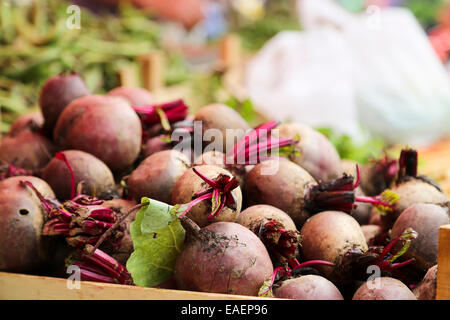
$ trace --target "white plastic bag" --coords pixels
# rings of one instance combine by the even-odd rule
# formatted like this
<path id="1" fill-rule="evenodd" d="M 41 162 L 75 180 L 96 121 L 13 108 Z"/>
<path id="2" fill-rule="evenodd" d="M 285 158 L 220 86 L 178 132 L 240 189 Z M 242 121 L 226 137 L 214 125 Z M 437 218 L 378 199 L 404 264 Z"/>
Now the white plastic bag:
<path id="1" fill-rule="evenodd" d="M 450 132 L 450 82 L 445 69 L 434 52 L 423 30 L 409 10 L 399 8 L 379 9 L 373 6 L 368 13 L 356 15 L 347 12 L 329 0 L 303 0 L 299 2 L 299 16 L 305 30 L 300 32 L 282 32 L 267 43 L 250 64 L 247 73 L 246 83 L 250 97 L 261 111 L 280 120 L 290 119 L 307 123 L 313 126 L 328 126 L 339 132 L 349 134 L 355 138 L 361 138 L 360 123 L 374 135 L 381 136 L 391 143 L 414 144 L 424 144 Z"/>

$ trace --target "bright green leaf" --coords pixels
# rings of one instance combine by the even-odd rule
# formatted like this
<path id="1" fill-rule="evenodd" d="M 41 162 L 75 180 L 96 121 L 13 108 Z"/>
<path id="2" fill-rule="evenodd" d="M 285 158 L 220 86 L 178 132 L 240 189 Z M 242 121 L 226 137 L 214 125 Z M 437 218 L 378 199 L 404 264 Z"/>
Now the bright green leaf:
<path id="1" fill-rule="evenodd" d="M 134 250 L 126 264 L 127 270 L 131 273 L 133 280 L 136 285 L 149 287 L 158 285 L 173 276 L 174 267 L 178 256 L 183 246 L 185 237 L 185 231 L 182 226 L 179 219 L 173 216 L 171 212 L 172 206 L 147 198 L 143 198 L 141 202 L 150 202 L 150 205 L 143 208 L 137 213 L 135 221 L 131 224 L 130 231 L 133 240 Z M 142 233 L 144 229 L 147 233 Z M 160 229 L 154 229 L 160 226 Z"/>
<path id="2" fill-rule="evenodd" d="M 144 217 L 141 224 L 141 232 L 144 234 L 153 233 L 170 225 L 177 217 L 170 213 L 172 206 L 162 202 L 147 198 L 142 198 L 142 203 L 150 202 L 151 204 L 141 209 L 144 213 Z"/>

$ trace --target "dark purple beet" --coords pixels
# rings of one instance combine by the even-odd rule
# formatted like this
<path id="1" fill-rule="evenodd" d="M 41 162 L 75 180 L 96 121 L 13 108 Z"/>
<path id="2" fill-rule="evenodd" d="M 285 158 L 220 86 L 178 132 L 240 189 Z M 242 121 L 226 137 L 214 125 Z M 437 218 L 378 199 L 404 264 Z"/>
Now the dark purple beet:
<path id="1" fill-rule="evenodd" d="M 44 127 L 45 132 L 51 135 L 58 118 L 67 105 L 68 105 L 74 100 L 80 97 L 90 94 L 90 91 L 80 76 L 76 74 L 72 74 L 68 75 L 55 75 L 48 79 L 44 84 L 40 92 L 39 103 L 41 110 L 45 120 Z"/>

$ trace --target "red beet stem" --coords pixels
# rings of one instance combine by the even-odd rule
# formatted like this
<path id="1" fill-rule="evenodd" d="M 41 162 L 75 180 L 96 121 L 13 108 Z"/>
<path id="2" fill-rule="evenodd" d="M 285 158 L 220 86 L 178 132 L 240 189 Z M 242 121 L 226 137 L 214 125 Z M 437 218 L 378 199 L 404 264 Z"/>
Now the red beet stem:
<path id="1" fill-rule="evenodd" d="M 376 206 L 382 206 L 387 207 L 393 210 L 394 208 L 394 206 L 388 203 L 382 201 L 378 198 L 376 197 L 362 196 L 358 196 L 354 198 L 356 202 L 368 203 L 372 204 Z"/>
<path id="2" fill-rule="evenodd" d="M 416 259 L 413 258 L 409 259 L 403 262 L 399 263 L 393 263 L 391 267 L 394 270 L 405 266 L 410 264 L 414 262 L 415 260 Z"/>
<path id="3" fill-rule="evenodd" d="M 171 123 L 184 120 L 186 118 L 188 111 L 187 107 L 182 99 L 179 99 L 174 101 L 162 104 L 157 105 L 141 106 L 133 106 L 133 109 L 139 114 L 143 114 L 143 122 L 147 124 L 155 124 L 161 122 L 161 117 L 157 111 L 158 109 L 163 111 L 169 123 Z"/>
<path id="4" fill-rule="evenodd" d="M 42 205 L 50 217 L 52 209 L 53 208 L 52 206 L 47 199 L 45 199 L 42 195 L 34 186 L 31 182 L 27 181 L 21 181 L 21 184 L 25 185 L 31 188 L 35 193 L 38 197 L 41 202 Z"/>
<path id="5" fill-rule="evenodd" d="M 418 156 L 418 154 L 416 150 L 412 149 L 403 149 L 401 152 L 399 160 L 399 178 L 402 178 L 406 176 L 415 177 L 417 176 Z"/>
<path id="6" fill-rule="evenodd" d="M 55 158 L 63 161 L 68 169 L 71 177 L 71 193 L 70 198 L 73 199 L 76 195 L 76 186 L 74 174 L 73 170 L 67 158 L 64 153 L 60 152 L 58 152 L 55 154 Z"/>
<path id="7" fill-rule="evenodd" d="M 200 178 L 206 182 L 213 188 L 218 188 L 220 187 L 217 182 L 212 179 L 209 178 L 201 173 L 197 168 L 193 167 L 192 170 L 193 168 L 194 173 L 196 173 Z"/>
<path id="8" fill-rule="evenodd" d="M 281 123 L 277 121 L 271 121 L 261 125 L 256 128 L 239 141 L 237 143 L 234 148 L 230 152 L 227 156 L 233 156 L 234 159 L 238 153 L 246 150 L 249 146 L 253 144 L 259 140 L 263 141 L 267 139 L 268 134 L 261 136 L 261 133 L 270 133 L 270 131 L 278 126 Z"/>
<path id="9" fill-rule="evenodd" d="M 328 262 L 330 261 L 318 260 L 312 260 L 304 262 L 300 264 L 295 268 L 302 268 L 314 266 L 323 265 L 330 266 L 334 266 L 334 263 Z"/>

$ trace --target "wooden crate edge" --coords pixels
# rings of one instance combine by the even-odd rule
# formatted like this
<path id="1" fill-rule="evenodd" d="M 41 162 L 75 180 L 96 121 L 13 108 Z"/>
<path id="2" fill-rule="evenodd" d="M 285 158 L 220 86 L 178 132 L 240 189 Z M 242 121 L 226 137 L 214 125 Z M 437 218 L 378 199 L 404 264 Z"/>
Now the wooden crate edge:
<path id="1" fill-rule="evenodd" d="M 269 298 L 264 298 L 249 296 L 209 293 L 180 290 L 164 289 L 112 284 L 107 284 L 95 282 L 81 281 L 79 289 L 69 289 L 67 285 L 67 279 L 42 276 L 37 276 L 15 273 L 0 272 L 0 299 L 3 300 L 106 300 L 261 300 Z"/>

